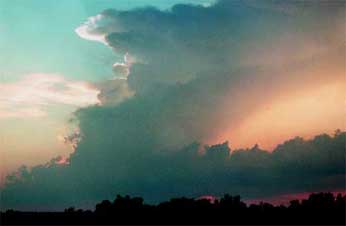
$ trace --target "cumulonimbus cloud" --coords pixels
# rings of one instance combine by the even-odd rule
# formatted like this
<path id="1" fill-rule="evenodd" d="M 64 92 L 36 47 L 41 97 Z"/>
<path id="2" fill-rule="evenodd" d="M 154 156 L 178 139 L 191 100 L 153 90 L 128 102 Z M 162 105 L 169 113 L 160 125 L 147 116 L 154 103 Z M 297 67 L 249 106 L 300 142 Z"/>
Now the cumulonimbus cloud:
<path id="1" fill-rule="evenodd" d="M 345 45 L 343 11 L 345 3 L 335 3 L 331 4 L 318 2 L 303 4 L 296 2 L 287 3 L 279 1 L 265 3 L 246 1 L 220 1 L 209 7 L 186 5 L 177 5 L 168 11 L 162 11 L 149 7 L 129 11 L 107 10 L 98 15 L 98 19 L 93 21 L 88 30 L 92 34 L 102 35 L 109 46 L 118 53 L 137 59 L 127 64 L 126 56 L 123 63 L 116 63 L 114 68 L 118 78 L 119 74 L 127 75 L 124 80 L 109 82 L 100 87 L 100 97 L 103 103 L 117 104 L 135 95 L 150 98 L 158 95 L 164 97 L 169 96 L 164 102 L 159 101 L 151 108 L 170 109 L 157 114 L 159 143 L 170 146 L 187 144 L 191 140 L 209 140 L 213 135 L 239 127 L 239 123 L 263 105 L 277 100 L 278 96 L 290 94 L 293 89 L 299 92 L 316 89 L 322 84 L 343 80 L 345 55 Z M 326 18 L 317 24 L 317 18 Z M 167 95 L 166 86 L 172 92 Z M 162 128 L 170 128 L 163 132 Z M 157 100 L 153 97 L 152 103 Z"/>
<path id="2" fill-rule="evenodd" d="M 105 10 L 98 19 L 84 31 L 94 35 L 102 35 L 107 44 L 120 54 L 128 54 L 137 59 L 129 66 L 124 63 L 115 65 L 117 73 L 126 75 L 126 79 L 117 79 L 112 83 L 99 84 L 99 98 L 105 105 L 81 108 L 74 114 L 78 121 L 81 139 L 65 165 L 53 164 L 35 167 L 30 172 L 22 171 L 20 178 L 12 177 L 2 191 L 2 204 L 6 207 L 20 207 L 25 208 L 43 206 L 89 205 L 102 199 L 111 198 L 117 193 L 143 196 L 147 201 L 157 201 L 176 196 L 199 196 L 209 194 L 235 193 L 254 198 L 261 196 L 313 190 L 330 190 L 343 188 L 345 183 L 344 148 L 345 133 L 338 132 L 335 136 L 322 135 L 308 141 L 297 138 L 280 145 L 271 154 L 256 147 L 250 149 L 231 152 L 227 143 L 204 148 L 200 143 L 225 129 L 240 126 L 242 121 L 259 107 L 280 95 L 309 88 L 315 88 L 320 84 L 341 79 L 344 71 L 344 37 L 340 32 L 343 28 L 345 3 L 326 4 L 327 8 L 315 3 L 308 4 L 303 14 L 293 9 L 297 2 L 290 3 L 292 10 L 282 12 L 279 0 L 264 6 L 241 1 L 228 1 L 224 0 L 209 7 L 182 5 L 176 5 L 169 11 L 161 11 L 154 8 L 144 8 L 127 11 Z M 314 73 L 324 68 L 331 73 Z"/>

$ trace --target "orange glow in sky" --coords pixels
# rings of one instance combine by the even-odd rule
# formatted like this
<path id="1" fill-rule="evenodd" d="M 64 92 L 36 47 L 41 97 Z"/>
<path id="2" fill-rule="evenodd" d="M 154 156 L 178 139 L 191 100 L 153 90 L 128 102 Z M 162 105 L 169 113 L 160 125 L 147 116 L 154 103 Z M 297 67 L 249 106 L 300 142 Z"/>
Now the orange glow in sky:
<path id="1" fill-rule="evenodd" d="M 250 147 L 257 143 L 264 149 L 271 150 L 278 144 L 288 139 L 296 136 L 300 136 L 306 138 L 322 133 L 328 133 L 332 134 L 336 129 L 344 130 L 346 121 L 345 108 L 346 87 L 344 82 L 339 82 L 341 81 L 322 85 L 317 89 L 312 89 L 304 91 L 304 93 L 292 91 L 292 94 L 278 98 L 274 101 L 265 104 L 247 118 L 236 128 L 232 128 L 215 138 L 210 142 L 221 142 L 228 140 L 232 149 Z"/>

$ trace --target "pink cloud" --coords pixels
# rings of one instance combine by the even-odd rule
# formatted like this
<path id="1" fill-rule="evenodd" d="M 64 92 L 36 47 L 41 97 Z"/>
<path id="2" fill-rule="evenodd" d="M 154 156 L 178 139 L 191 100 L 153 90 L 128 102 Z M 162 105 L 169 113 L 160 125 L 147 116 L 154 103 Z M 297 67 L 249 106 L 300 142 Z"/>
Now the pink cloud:
<path id="1" fill-rule="evenodd" d="M 47 113 L 45 110 L 47 107 L 58 104 L 70 105 L 71 106 L 82 107 L 100 103 L 97 97 L 99 90 L 95 87 L 86 82 L 68 80 L 61 75 L 51 74 L 31 74 L 26 76 L 17 82 L 0 84 L 0 118 L 12 118 L 35 117 L 44 117 Z"/>

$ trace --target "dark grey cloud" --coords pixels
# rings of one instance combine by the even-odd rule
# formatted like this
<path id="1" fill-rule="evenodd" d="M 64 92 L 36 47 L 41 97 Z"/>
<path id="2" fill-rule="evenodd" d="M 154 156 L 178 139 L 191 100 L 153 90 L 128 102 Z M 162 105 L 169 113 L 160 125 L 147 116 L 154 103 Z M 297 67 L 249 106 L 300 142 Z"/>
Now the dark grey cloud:
<path id="1" fill-rule="evenodd" d="M 68 159 L 69 164 L 58 164 L 60 159 L 53 160 L 48 164 L 30 169 L 23 168 L 9 178 L 8 184 L 1 189 L 1 208 L 32 208 L 61 208 L 72 205 L 79 206 L 89 206 L 100 200 L 113 197 L 117 193 L 143 196 L 147 201 L 157 201 L 176 196 L 200 196 L 208 194 L 219 195 L 227 192 L 251 198 L 294 192 L 343 189 L 345 184 L 345 133 L 339 133 L 332 137 L 324 134 L 306 142 L 299 138 L 288 141 L 269 153 L 256 146 L 251 149 L 230 151 L 233 142 L 204 147 L 205 140 L 227 128 L 235 127 L 265 102 L 270 102 L 276 95 L 302 89 L 335 79 L 335 75 L 324 76 L 311 73 L 301 75 L 297 70 L 317 70 L 321 68 L 344 68 L 344 37 L 338 34 L 345 22 L 340 20 L 345 4 L 341 4 L 341 8 L 328 5 L 328 10 L 314 4 L 302 12 L 299 3 L 272 2 L 267 4 L 242 1 L 221 1 L 210 7 L 177 5 L 168 11 L 160 11 L 154 8 L 145 8 L 128 11 L 106 10 L 93 23 L 92 35 L 104 35 L 106 43 L 117 52 L 126 55 L 124 62 L 113 65 L 116 79 L 95 84 L 100 90 L 99 98 L 103 105 L 79 109 L 75 114 L 80 127 L 75 151 Z"/>
<path id="2" fill-rule="evenodd" d="M 100 87 L 101 93 L 99 97 L 104 104 L 117 104 L 134 95 L 150 99 L 151 107 L 136 108 L 136 111 L 145 111 L 152 115 L 142 121 L 151 120 L 156 121 L 157 142 L 167 146 L 184 146 L 192 140 L 204 141 L 223 130 L 236 127 L 244 119 L 265 103 L 269 103 L 280 94 L 290 93 L 293 89 L 298 91 L 310 89 L 319 84 L 332 81 L 341 74 L 332 73 L 327 76 L 314 73 L 322 68 L 344 70 L 345 53 L 344 49 L 345 39 L 344 35 L 340 35 L 344 29 L 344 3 L 318 3 L 302 4 L 298 2 L 289 3 L 280 1 L 264 3 L 249 1 L 221 1 L 209 7 L 186 5 L 177 5 L 167 11 L 162 11 L 148 7 L 129 11 L 107 10 L 100 14 L 100 20 L 96 21 L 92 31 L 104 36 L 107 43 L 119 54 L 124 54 L 124 64 L 116 64 L 116 73 L 128 71 L 126 80 L 107 82 L 104 87 Z M 301 70 L 311 72 L 302 74 Z M 136 120 L 142 120 L 137 115 Z"/>
<path id="3" fill-rule="evenodd" d="M 271 74 L 275 73 L 276 81 L 269 81 L 276 83 L 281 82 L 280 78 L 286 77 L 287 70 L 292 70 L 292 65 L 302 67 L 307 61 L 316 60 L 316 56 L 326 56 L 316 61 L 323 61 L 336 53 L 344 55 L 345 36 L 343 34 L 345 25 L 344 2 L 340 1 L 325 2 L 273 1 L 260 2 L 252 1 L 220 1 L 214 5 L 209 7 L 186 5 L 177 5 L 166 11 L 162 11 L 148 7 L 129 11 L 107 10 L 98 15 L 88 30 L 94 35 L 101 35 L 116 53 L 134 57 L 136 63 L 132 63 L 130 67 L 125 64 L 117 64 L 115 72 L 122 73 L 130 71 L 128 82 L 129 88 L 132 92 L 139 93 L 145 92 L 158 84 L 166 84 L 185 83 L 205 74 L 211 75 L 211 79 L 217 79 L 222 72 L 243 69 L 249 67 L 259 67 Z M 284 82 L 298 83 L 294 78 Z M 339 66 L 344 64 L 340 61 Z M 116 94 L 121 96 L 122 92 Z M 273 68 L 277 69 L 272 73 Z"/>
<path id="4" fill-rule="evenodd" d="M 107 42 L 115 51 L 136 56 L 141 63 L 133 65 L 129 79 L 129 85 L 138 93 L 154 84 L 163 83 L 187 82 L 201 75 L 213 73 L 212 77 L 216 78 L 219 71 L 228 71 L 238 67 L 265 65 L 273 61 L 279 64 L 288 65 L 295 61 L 307 60 L 312 56 L 344 45 L 345 37 L 336 33 L 344 31 L 344 12 L 345 4 L 341 2 L 318 4 L 312 2 L 302 5 L 298 2 L 287 3 L 283 2 L 264 3 L 235 1 L 221 1 L 215 5 L 207 8 L 187 5 L 176 5 L 169 11 L 162 12 L 154 8 L 145 8 L 127 12 L 112 10 L 105 11 L 102 15 L 107 20 L 114 21 L 123 29 L 105 33 Z M 292 14 L 283 13 L 277 8 L 292 9 Z M 318 24 L 313 20 L 323 17 Z"/>
<path id="5" fill-rule="evenodd" d="M 83 154 L 78 150 L 70 157 L 70 165 L 58 165 L 54 160 L 46 165 L 34 167 L 30 170 L 24 167 L 14 174 L 10 176 L 6 187 L 2 189 L 1 208 L 19 208 L 28 209 L 61 208 L 71 205 L 90 207 L 97 201 L 107 198 L 112 199 L 117 193 L 143 196 L 147 200 L 152 202 L 178 196 L 186 196 L 197 197 L 207 194 L 219 196 L 226 192 L 234 194 L 241 194 L 246 198 L 257 198 L 282 194 L 314 191 L 321 190 L 340 190 L 345 189 L 345 148 L 346 132 L 339 132 L 332 136 L 322 134 L 311 140 L 304 140 L 298 137 L 287 141 L 276 148 L 272 153 L 262 150 L 258 146 L 248 149 L 231 151 L 227 143 L 203 147 L 197 143 L 193 143 L 175 152 L 154 153 L 136 145 L 131 149 L 125 144 L 126 150 L 120 147 L 111 149 L 102 149 L 91 147 L 87 150 L 83 146 L 84 141 L 78 148 L 83 148 Z M 140 144 L 140 139 L 136 138 L 131 142 Z"/>

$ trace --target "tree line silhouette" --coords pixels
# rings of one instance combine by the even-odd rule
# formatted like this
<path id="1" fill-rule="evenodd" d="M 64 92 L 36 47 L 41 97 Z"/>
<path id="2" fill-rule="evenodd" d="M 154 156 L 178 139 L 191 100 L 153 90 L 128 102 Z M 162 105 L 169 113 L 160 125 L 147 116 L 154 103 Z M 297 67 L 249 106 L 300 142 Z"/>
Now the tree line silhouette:
<path id="1" fill-rule="evenodd" d="M 72 207 L 65 209 L 64 212 L 24 212 L 9 210 L 5 212 L 1 212 L 1 225 L 12 224 L 18 225 L 41 224 L 107 224 L 253 224 L 257 225 L 262 224 L 300 224 L 320 225 L 324 224 L 345 225 L 346 195 L 339 194 L 335 196 L 331 193 L 312 193 L 307 199 L 299 200 L 292 200 L 288 206 L 281 205 L 275 206 L 269 203 L 262 202 L 248 205 L 241 200 L 240 196 L 231 196 L 226 194 L 223 197 L 212 202 L 206 199 L 178 198 L 174 198 L 156 205 L 145 204 L 143 199 L 139 197 L 122 196 L 118 195 L 114 201 L 105 200 L 97 204 L 94 211 L 88 210 L 76 209 Z"/>

